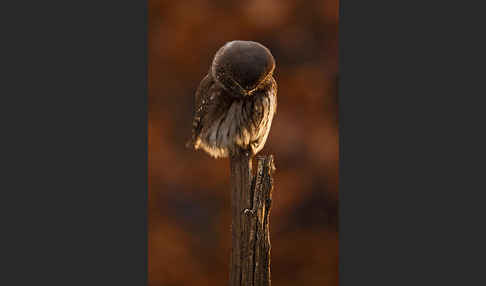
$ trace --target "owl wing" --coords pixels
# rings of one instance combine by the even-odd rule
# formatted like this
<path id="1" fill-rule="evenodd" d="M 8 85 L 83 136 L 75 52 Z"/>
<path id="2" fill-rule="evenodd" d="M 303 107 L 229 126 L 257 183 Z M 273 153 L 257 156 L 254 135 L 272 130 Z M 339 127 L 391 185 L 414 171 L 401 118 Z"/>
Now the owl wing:
<path id="1" fill-rule="evenodd" d="M 214 82 L 209 72 L 203 79 L 200 83 L 196 91 L 195 96 L 195 102 L 192 127 L 192 135 L 191 140 L 187 141 L 186 147 L 193 148 L 202 129 L 202 124 L 203 116 L 207 113 L 207 109 L 209 105 L 210 97 L 209 91 Z"/>

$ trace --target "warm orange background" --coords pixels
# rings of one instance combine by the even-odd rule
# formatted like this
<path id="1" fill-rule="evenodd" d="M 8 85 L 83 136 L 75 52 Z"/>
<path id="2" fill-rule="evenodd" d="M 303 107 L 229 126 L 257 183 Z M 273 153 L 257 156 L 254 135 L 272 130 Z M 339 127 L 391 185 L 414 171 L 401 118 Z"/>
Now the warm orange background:
<path id="1" fill-rule="evenodd" d="M 149 0 L 149 255 L 149 286 L 196 285 L 227 285 L 230 250 L 230 224 L 229 163 L 227 159 L 216 160 L 200 152 L 194 153 L 184 148 L 184 143 L 190 137 L 194 91 L 209 68 L 213 55 L 225 42 L 233 40 L 251 40 L 260 42 L 271 50 L 277 62 L 276 77 L 278 85 L 278 109 L 267 143 L 262 152 L 275 154 L 276 171 L 271 218 L 272 265 L 272 284 L 280 286 L 301 285 L 337 285 L 338 243 L 338 133 L 337 110 L 338 50 L 338 0 L 303 1 L 293 0 L 252 0 L 248 1 L 208 0 L 178 1 Z"/>

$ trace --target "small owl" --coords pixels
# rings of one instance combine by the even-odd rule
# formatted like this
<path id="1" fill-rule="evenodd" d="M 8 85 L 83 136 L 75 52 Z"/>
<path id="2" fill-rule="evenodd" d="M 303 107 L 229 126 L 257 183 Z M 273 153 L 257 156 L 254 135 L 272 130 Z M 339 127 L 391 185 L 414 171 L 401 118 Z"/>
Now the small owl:
<path id="1" fill-rule="evenodd" d="M 195 95 L 195 105 L 192 134 L 192 138 L 187 145 L 195 150 L 202 149 L 214 158 L 224 158 L 240 152 L 252 156 L 259 152 L 266 142 L 277 105 L 277 85 L 273 75 L 275 68 L 275 61 L 269 50 L 259 43 L 250 41 L 233 41 L 227 43 L 217 51 L 209 71 L 200 84 Z"/>

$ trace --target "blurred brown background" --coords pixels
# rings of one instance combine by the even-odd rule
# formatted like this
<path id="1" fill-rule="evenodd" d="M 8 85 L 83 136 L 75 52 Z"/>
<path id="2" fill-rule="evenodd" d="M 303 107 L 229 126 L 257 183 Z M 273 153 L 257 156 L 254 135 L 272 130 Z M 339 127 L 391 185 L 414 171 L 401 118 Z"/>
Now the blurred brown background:
<path id="1" fill-rule="evenodd" d="M 260 42 L 269 48 L 275 57 L 277 65 L 275 77 L 278 84 L 278 108 L 267 143 L 262 153 L 274 153 L 277 167 L 270 224 L 272 248 L 272 284 L 280 286 L 295 285 L 337 285 L 338 243 L 338 138 L 337 105 L 338 59 L 338 0 L 303 1 L 293 0 L 252 0 L 248 1 L 208 0 L 177 1 L 149 0 L 149 249 L 149 286 L 194 285 L 226 285 L 229 273 L 230 241 L 229 160 L 214 160 L 202 152 L 195 153 L 184 148 L 185 141 L 190 137 L 194 94 L 200 81 L 208 71 L 213 55 L 225 42 L 233 40 L 251 40 Z"/>

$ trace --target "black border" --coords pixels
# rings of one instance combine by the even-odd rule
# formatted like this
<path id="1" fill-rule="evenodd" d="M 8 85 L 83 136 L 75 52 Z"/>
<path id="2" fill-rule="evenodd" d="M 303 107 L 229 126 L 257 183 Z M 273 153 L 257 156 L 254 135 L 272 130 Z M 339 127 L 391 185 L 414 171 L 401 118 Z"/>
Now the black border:
<path id="1" fill-rule="evenodd" d="M 2 238 L 2 268 L 0 279 L 2 285 L 147 285 L 147 1 L 102 1 L 60 2 L 43 2 L 11 4 L 19 7 L 2 7 L 2 18 L 10 23 L 2 25 L 9 30 L 2 34 L 2 72 L 5 76 L 1 83 L 2 105 L 3 176 L 1 180 Z"/>
<path id="2" fill-rule="evenodd" d="M 468 3 L 433 3 L 426 1 L 340 1 L 340 71 L 341 79 L 339 88 L 340 160 L 340 285 L 484 285 L 486 280 L 480 265 L 485 252 L 483 230 L 485 210 L 480 196 L 486 188 L 483 172 L 485 155 L 484 124 L 485 119 L 484 104 L 480 102 L 485 92 L 482 68 L 484 64 L 484 46 L 476 35 L 483 33 L 484 17 L 478 15 L 481 9 Z"/>

